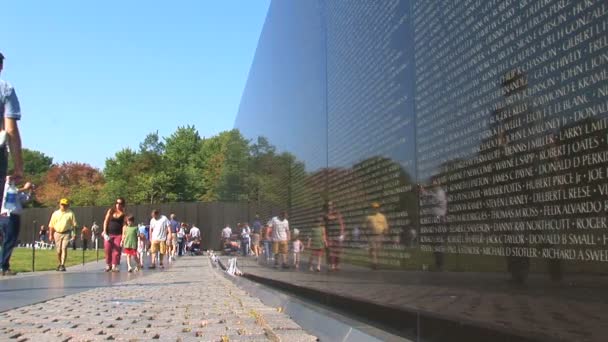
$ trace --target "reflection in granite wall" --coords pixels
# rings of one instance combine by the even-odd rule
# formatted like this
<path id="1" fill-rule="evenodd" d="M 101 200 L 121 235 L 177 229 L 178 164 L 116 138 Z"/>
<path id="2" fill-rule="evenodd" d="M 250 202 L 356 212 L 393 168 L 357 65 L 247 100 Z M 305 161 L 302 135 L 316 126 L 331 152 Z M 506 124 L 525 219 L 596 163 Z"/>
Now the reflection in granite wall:
<path id="1" fill-rule="evenodd" d="M 599 1 L 571 2 L 479 2 L 467 7 L 448 2 L 441 4 L 419 1 L 414 6 L 416 40 L 416 102 L 419 181 L 428 184 L 437 196 L 421 196 L 421 250 L 437 253 L 436 267 L 443 268 L 442 253 L 502 257 L 516 280 L 523 281 L 532 265 L 558 279 L 565 268 L 572 271 L 593 269 L 597 272 L 606 272 L 601 262 L 608 261 L 604 239 L 606 210 L 606 131 L 607 96 L 606 3 Z M 440 216 L 432 207 L 443 206 Z"/>
<path id="2" fill-rule="evenodd" d="M 457 302 L 432 307 L 432 300 L 391 303 L 405 310 L 449 311 L 495 328 L 507 326 L 518 337 L 575 340 L 602 340 L 608 329 L 598 321 L 596 313 L 607 308 L 608 299 L 594 290 L 607 282 L 600 276 L 608 271 L 608 3 L 598 0 L 572 1 L 562 0 L 328 1 L 272 2 L 235 125 L 251 140 L 263 136 L 281 152 L 289 152 L 293 160 L 273 167 L 284 168 L 288 176 L 281 185 L 287 195 L 279 204 L 289 210 L 291 224 L 306 238 L 321 216 L 329 245 L 325 252 L 324 264 L 348 277 L 362 266 L 380 270 L 378 277 L 407 294 L 413 287 L 400 287 L 410 281 L 453 292 Z M 490 304 L 468 291 L 486 291 L 483 284 L 493 284 L 494 296 Z M 579 314 L 564 316 L 565 306 Z M 505 298 L 516 300 L 517 304 L 507 304 Z"/>

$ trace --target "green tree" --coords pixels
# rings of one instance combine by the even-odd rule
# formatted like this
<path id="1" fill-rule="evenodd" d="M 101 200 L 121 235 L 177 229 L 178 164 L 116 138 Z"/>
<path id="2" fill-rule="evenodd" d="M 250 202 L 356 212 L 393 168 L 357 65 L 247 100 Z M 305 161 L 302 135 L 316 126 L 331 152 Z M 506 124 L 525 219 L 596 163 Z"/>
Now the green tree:
<path id="1" fill-rule="evenodd" d="M 104 205 L 110 205 L 118 197 L 123 197 L 132 202 L 133 192 L 134 194 L 133 186 L 135 178 L 140 172 L 138 163 L 139 155 L 128 147 L 115 154 L 113 158 L 106 159 L 104 171 L 104 175 L 106 179 L 106 183 L 102 191 L 99 202 Z"/>
<path id="2" fill-rule="evenodd" d="M 197 130 L 191 125 L 186 127 L 180 127 L 169 137 L 165 139 L 165 152 L 163 157 L 166 167 L 164 171 L 169 176 L 170 192 L 176 195 L 178 201 L 192 201 L 196 199 L 198 194 L 202 192 L 203 186 L 200 180 L 200 171 L 203 167 L 198 156 L 203 144 Z"/>

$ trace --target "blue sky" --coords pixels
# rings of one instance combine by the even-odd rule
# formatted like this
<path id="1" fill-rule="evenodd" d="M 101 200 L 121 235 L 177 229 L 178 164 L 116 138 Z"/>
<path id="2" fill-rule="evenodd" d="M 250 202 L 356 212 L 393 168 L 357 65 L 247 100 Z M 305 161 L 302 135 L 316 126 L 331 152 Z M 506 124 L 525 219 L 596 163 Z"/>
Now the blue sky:
<path id="1" fill-rule="evenodd" d="M 210 136 L 232 127 L 269 4 L 269 0 L 239 0 L 206 1 L 198 0 L 154 1 L 125 1 L 109 0 L 103 2 L 63 0 L 59 1 L 3 1 L 0 17 L 2 28 L 0 48 L 6 58 L 1 77 L 15 85 L 22 107 L 21 133 L 24 147 L 40 151 L 53 158 L 54 162 L 77 161 L 102 169 L 106 160 L 124 147 L 136 149 L 148 133 L 156 131 L 163 137 L 169 136 L 179 126 L 194 125 L 202 136 Z"/>

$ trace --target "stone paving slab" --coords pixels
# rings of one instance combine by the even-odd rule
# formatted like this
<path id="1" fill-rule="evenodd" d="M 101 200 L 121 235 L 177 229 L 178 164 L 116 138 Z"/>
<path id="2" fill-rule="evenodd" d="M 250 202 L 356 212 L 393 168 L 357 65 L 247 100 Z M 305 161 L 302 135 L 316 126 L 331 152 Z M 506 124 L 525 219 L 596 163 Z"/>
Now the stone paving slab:
<path id="1" fill-rule="evenodd" d="M 153 274 L 120 283 L 120 286 L 99 288 L 0 313 L 0 340 L 31 341 L 93 341 L 106 340 L 129 341 L 148 341 L 152 340 L 173 341 L 314 341 L 318 339 L 307 333 L 287 316 L 277 309 L 266 306 L 258 299 L 250 296 L 212 268 L 207 257 L 183 257 L 176 262 L 178 266 L 162 271 L 144 270 Z"/>

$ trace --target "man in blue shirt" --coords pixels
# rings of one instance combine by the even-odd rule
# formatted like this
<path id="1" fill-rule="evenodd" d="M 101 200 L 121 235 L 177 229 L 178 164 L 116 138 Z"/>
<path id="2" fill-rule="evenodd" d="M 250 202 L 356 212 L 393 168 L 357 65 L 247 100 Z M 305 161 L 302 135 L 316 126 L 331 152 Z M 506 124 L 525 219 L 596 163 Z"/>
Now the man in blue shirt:
<path id="1" fill-rule="evenodd" d="M 169 224 L 172 235 L 172 237 L 171 241 L 167 241 L 168 247 L 170 247 L 169 252 L 169 262 L 170 262 L 174 261 L 177 254 L 178 248 L 177 232 L 178 232 L 180 226 L 180 222 L 176 220 L 176 215 L 172 213 L 170 216 L 170 219 Z"/>
<path id="2" fill-rule="evenodd" d="M 18 127 L 17 122 L 21 117 L 20 107 L 18 99 L 14 89 L 8 82 L 0 79 L 0 115 L 2 126 L 0 133 L 0 193 L 4 193 L 4 186 L 6 177 L 8 173 L 8 168 L 7 145 L 9 146 L 10 152 L 14 165 L 14 169 L 11 178 L 15 183 L 19 183 L 23 175 L 23 166 L 21 146 L 21 140 Z M 10 270 L 10 259 L 13 249 L 16 245 L 20 227 L 20 222 L 19 215 L 11 214 L 7 224 L 2 225 L 3 233 L 4 237 L 1 258 L 1 271 L 2 275 L 14 275 L 15 273 Z M 0 52 L 0 73 L 3 69 L 4 56 Z"/>
<path id="3" fill-rule="evenodd" d="M 263 226 L 259 218 L 259 214 L 255 214 L 255 219 L 252 225 L 251 247 L 256 258 L 260 256 L 261 254 L 260 242 L 261 240 L 261 233 Z"/>

